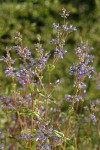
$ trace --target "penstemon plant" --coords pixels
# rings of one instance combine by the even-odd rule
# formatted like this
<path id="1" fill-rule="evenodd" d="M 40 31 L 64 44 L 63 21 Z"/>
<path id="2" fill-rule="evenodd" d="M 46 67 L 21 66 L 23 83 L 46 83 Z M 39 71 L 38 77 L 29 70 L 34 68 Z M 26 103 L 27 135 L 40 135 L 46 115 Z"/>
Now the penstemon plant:
<path id="1" fill-rule="evenodd" d="M 57 102 L 57 98 L 53 94 L 55 90 L 56 86 L 60 86 L 60 80 L 58 80 L 53 83 L 51 83 L 52 74 L 55 70 L 56 65 L 59 59 L 63 59 L 64 55 L 68 52 L 65 49 L 66 39 L 70 33 L 77 30 L 73 25 L 69 25 L 67 19 L 70 13 L 63 7 L 61 14 L 60 14 L 64 21 L 62 25 L 53 23 L 53 28 L 56 34 L 56 38 L 52 39 L 50 43 L 55 46 L 54 54 L 52 60 L 53 61 L 48 61 L 50 58 L 50 53 L 45 53 L 43 47 L 41 43 L 41 38 L 38 34 L 37 39 L 38 42 L 35 45 L 35 54 L 34 58 L 28 47 L 23 45 L 22 37 L 20 33 L 17 33 L 15 40 L 17 43 L 17 45 L 7 49 L 6 52 L 6 56 L 2 56 L 0 60 L 5 62 L 7 66 L 4 72 L 9 80 L 10 86 L 9 94 L 7 93 L 0 95 L 0 105 L 1 111 L 4 115 L 4 121 L 2 124 L 0 131 L 0 148 L 6 150 L 84 150 L 88 149 L 99 150 L 99 115 L 98 113 L 100 110 L 99 106 L 100 104 L 99 98 L 98 100 L 90 100 L 86 97 L 87 91 L 86 92 L 87 87 L 86 82 L 87 78 L 92 78 L 92 75 L 95 71 L 92 65 L 93 61 L 93 57 L 90 53 L 93 48 L 88 46 L 88 42 L 81 41 L 75 50 L 78 60 L 74 65 L 70 67 L 69 72 L 71 76 L 74 75 L 73 91 L 73 95 L 65 94 L 64 102 L 67 106 L 66 112 L 61 111 L 61 106 L 62 101 Z M 48 83 L 44 83 L 44 73 L 45 71 L 48 78 Z M 15 59 L 11 57 L 14 52 L 17 55 Z"/>

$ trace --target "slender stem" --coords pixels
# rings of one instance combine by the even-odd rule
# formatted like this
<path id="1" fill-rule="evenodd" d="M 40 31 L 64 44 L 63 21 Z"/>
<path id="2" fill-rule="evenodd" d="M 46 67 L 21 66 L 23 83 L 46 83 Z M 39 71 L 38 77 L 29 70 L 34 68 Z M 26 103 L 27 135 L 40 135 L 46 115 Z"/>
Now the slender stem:
<path id="1" fill-rule="evenodd" d="M 76 105 L 76 116 L 78 113 L 79 102 L 77 102 Z"/>
<path id="2" fill-rule="evenodd" d="M 31 92 L 32 105 L 32 109 L 31 122 L 31 135 L 33 132 L 34 124 L 33 121 L 34 123 L 33 118 L 34 106 L 34 104 L 33 93 Z"/>
<path id="3" fill-rule="evenodd" d="M 22 121 L 20 115 L 19 111 L 18 113 L 17 111 L 18 119 L 18 120 L 20 124 L 21 129 L 22 131 L 23 126 Z"/>
<path id="4" fill-rule="evenodd" d="M 80 149 L 79 148 L 80 138 L 80 125 L 77 133 L 77 137 L 76 146 L 76 150 Z"/>
<path id="5" fill-rule="evenodd" d="M 67 122 L 66 121 L 66 126 L 65 137 L 67 137 L 69 133 L 70 130 L 69 129 L 71 121 L 71 117 L 69 115 Z"/>
<path id="6" fill-rule="evenodd" d="M 65 139 L 69 134 L 70 128 L 69 130 L 70 126 L 71 118 L 69 115 L 67 122 L 66 123 L 66 130 L 64 135 Z M 66 142 L 64 142 L 64 147 L 66 150 Z"/>
<path id="7" fill-rule="evenodd" d="M 6 150 L 7 142 L 7 132 L 4 139 L 4 150 Z"/>
<path id="8" fill-rule="evenodd" d="M 48 82 L 48 94 L 46 100 L 46 109 L 45 118 L 49 117 L 48 116 L 48 96 L 50 93 L 50 84 L 51 78 L 51 74 L 49 73 L 48 79 L 49 77 Z"/>
<path id="9" fill-rule="evenodd" d="M 7 106 L 5 106 L 6 120 L 7 118 L 6 124 L 7 122 L 7 126 L 6 130 L 7 130 L 5 134 L 4 143 L 4 150 L 6 150 L 7 146 L 7 138 L 10 133 L 10 123 L 7 111 L 8 111 L 7 108 Z"/>
<path id="10" fill-rule="evenodd" d="M 48 98 L 46 98 L 46 107 L 45 118 L 49 117 L 48 116 Z"/>
<path id="11" fill-rule="evenodd" d="M 51 74 L 49 72 L 48 81 L 48 93 L 50 93 L 50 84 L 51 78 Z"/>

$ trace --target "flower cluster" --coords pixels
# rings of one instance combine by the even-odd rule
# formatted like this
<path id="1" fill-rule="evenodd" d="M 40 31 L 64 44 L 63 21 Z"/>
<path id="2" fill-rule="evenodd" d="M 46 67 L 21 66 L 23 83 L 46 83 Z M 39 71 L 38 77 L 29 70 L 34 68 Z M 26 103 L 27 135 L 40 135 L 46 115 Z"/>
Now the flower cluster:
<path id="1" fill-rule="evenodd" d="M 96 118 L 94 114 L 90 114 L 90 118 L 94 121 L 92 122 L 96 122 Z"/>
<path id="2" fill-rule="evenodd" d="M 76 93 L 76 96 L 78 93 L 80 97 L 80 94 L 85 93 L 86 93 L 86 84 L 84 82 L 86 77 L 88 76 L 88 78 L 91 78 L 92 76 L 93 71 L 94 73 L 94 68 L 95 67 L 91 66 L 92 61 L 93 63 L 93 59 L 94 57 L 93 56 L 89 54 L 92 49 L 93 51 L 93 48 L 88 46 L 88 43 L 82 41 L 80 45 L 75 49 L 77 57 L 78 57 L 79 61 L 80 62 L 70 67 L 70 75 L 76 74 L 75 75 L 75 79 L 76 77 L 74 84 L 72 85 L 78 89 Z"/>
<path id="3" fill-rule="evenodd" d="M 10 49 L 6 50 L 6 56 L 1 58 L 0 60 L 5 62 L 7 66 L 4 72 L 10 83 L 7 90 L 4 94 L 0 95 L 0 108 L 1 118 L 0 141 L 0 148 L 12 150 L 17 149 L 24 150 L 22 149 L 45 150 L 56 150 L 75 149 L 79 149 L 80 145 L 85 145 L 86 149 L 89 144 L 91 138 L 92 130 L 97 133 L 94 135 L 98 135 L 98 116 L 100 101 L 99 103 L 99 98 L 95 100 L 88 100 L 88 96 L 85 101 L 87 84 L 86 83 L 86 78 L 91 78 L 94 71 L 94 67 L 90 64 L 93 62 L 93 57 L 90 53 L 93 48 L 88 46 L 88 43 L 82 41 L 75 50 L 76 54 L 78 58 L 78 62 L 70 67 L 70 76 L 75 75 L 75 81 L 74 81 L 72 94 L 65 94 L 65 102 L 61 99 L 59 93 L 56 94 L 56 90 L 58 87 L 61 91 L 60 83 L 62 82 L 59 79 L 55 81 L 51 80 L 56 63 L 59 59 L 63 59 L 64 56 L 67 50 L 65 50 L 66 38 L 70 32 L 76 31 L 76 27 L 68 24 L 67 19 L 69 13 L 63 7 L 62 11 L 61 16 L 64 20 L 64 23 L 60 25 L 60 24 L 53 23 L 53 27 L 55 31 L 57 36 L 50 41 L 55 45 L 52 61 L 50 60 L 48 65 L 48 60 L 50 57 L 50 53 L 45 53 L 40 40 L 40 36 L 37 37 L 38 42 L 35 45 L 35 50 L 36 54 L 33 55 L 27 46 L 24 47 L 22 41 L 22 37 L 19 32 L 15 38 L 17 43 L 18 44 Z M 12 58 L 13 53 L 17 54 L 16 60 Z M 94 131 L 95 127 L 97 128 L 97 131 Z M 45 81 L 45 73 L 46 75 L 46 84 Z M 91 125 L 91 131 L 89 130 Z M 96 138 L 92 137 L 97 140 L 97 136 Z M 4 118 L 2 119 L 3 114 Z"/>
<path id="4" fill-rule="evenodd" d="M 91 78 L 91 74 L 94 70 L 94 67 L 89 64 L 92 62 L 93 62 L 93 58 L 95 58 L 93 56 L 89 54 L 92 49 L 93 51 L 93 48 L 88 46 L 88 44 L 84 42 L 80 42 L 82 43 L 75 49 L 76 53 L 76 54 L 78 57 L 80 62 L 78 62 L 80 63 L 70 67 L 70 72 L 71 76 L 75 71 L 76 73 L 76 77 L 79 79 L 83 78 L 82 77 L 87 75 L 90 79 Z"/>
<path id="5" fill-rule="evenodd" d="M 65 36 L 68 35 L 69 35 L 69 33 L 77 30 L 76 27 L 75 27 L 71 24 L 72 25 L 68 25 L 67 18 L 69 16 L 69 12 L 68 12 L 63 8 L 62 10 L 61 17 L 64 18 L 64 24 L 62 25 L 58 25 L 60 24 L 53 23 L 53 27 L 55 31 L 56 29 L 57 34 L 57 38 L 56 39 L 52 39 L 51 42 L 52 44 L 53 42 L 56 46 L 54 53 L 54 57 L 55 55 L 54 59 L 54 63 L 58 60 L 59 56 L 62 60 L 63 59 L 63 55 L 68 51 L 66 50 L 64 50 L 65 42 L 67 37 Z"/>

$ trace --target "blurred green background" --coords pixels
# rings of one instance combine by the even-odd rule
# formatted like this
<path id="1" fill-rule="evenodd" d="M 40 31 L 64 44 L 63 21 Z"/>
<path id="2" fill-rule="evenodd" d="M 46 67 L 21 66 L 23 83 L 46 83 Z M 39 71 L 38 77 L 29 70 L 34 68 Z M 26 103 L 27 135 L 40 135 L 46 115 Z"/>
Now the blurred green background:
<path id="1" fill-rule="evenodd" d="M 72 83 L 73 85 L 73 78 L 69 76 L 69 67 L 74 64 L 77 60 L 74 49 L 78 42 L 80 42 L 80 40 L 81 36 L 83 40 L 88 40 L 90 45 L 94 47 L 93 55 L 95 55 L 94 63 L 95 71 L 100 72 L 100 37 L 100 1 L 98 0 L 0 0 L 0 57 L 5 54 L 5 48 L 14 45 L 16 45 L 14 41 L 14 37 L 16 33 L 16 32 L 20 32 L 22 34 L 23 40 L 23 44 L 28 46 L 32 52 L 33 54 L 34 52 L 34 44 L 38 41 L 36 40 L 37 34 L 41 34 L 41 42 L 46 51 L 54 51 L 54 46 L 50 45 L 50 40 L 55 36 L 52 27 L 52 23 L 60 23 L 64 20 L 61 20 L 59 13 L 60 13 L 62 8 L 64 7 L 71 12 L 69 18 L 69 23 L 73 24 L 77 29 L 76 33 L 71 33 L 66 42 L 66 49 L 68 49 L 68 53 L 66 55 L 63 60 L 59 60 L 59 63 L 57 63 L 56 69 L 52 76 L 52 82 L 58 79 L 61 79 L 61 83 L 56 90 L 56 92 L 60 91 L 60 95 L 58 99 L 61 99 L 64 95 L 66 93 L 71 93 L 73 90 Z M 88 84 L 87 89 L 89 94 L 89 98 L 98 98 L 99 94 L 99 90 L 97 90 L 96 83 L 95 79 L 94 81 L 90 80 L 86 83 Z M 4 70 L 5 65 L 4 67 L 0 61 L 0 86 L 2 91 L 7 91 L 8 86 L 5 86 L 7 80 L 6 80 L 2 70 Z M 46 82 L 46 75 L 44 81 Z"/>

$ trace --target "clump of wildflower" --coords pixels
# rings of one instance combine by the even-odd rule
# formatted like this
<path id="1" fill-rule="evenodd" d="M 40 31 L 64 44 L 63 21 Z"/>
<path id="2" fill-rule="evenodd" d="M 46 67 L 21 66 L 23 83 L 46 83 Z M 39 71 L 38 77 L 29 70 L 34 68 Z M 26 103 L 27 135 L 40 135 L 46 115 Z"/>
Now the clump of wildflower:
<path id="1" fill-rule="evenodd" d="M 71 76 L 75 71 L 76 73 L 76 78 L 79 79 L 81 79 L 84 75 L 84 77 L 89 76 L 87 77 L 91 78 L 91 74 L 94 70 L 94 67 L 89 64 L 92 62 L 93 62 L 93 58 L 95 58 L 93 56 L 89 54 L 92 49 L 93 48 L 89 47 L 87 43 L 83 42 L 81 42 L 81 44 L 75 49 L 76 53 L 77 57 L 78 55 L 79 60 L 79 64 L 77 64 L 73 66 L 70 67 L 70 72 Z"/>
<path id="2" fill-rule="evenodd" d="M 40 59 L 38 63 L 38 67 L 39 69 L 43 69 L 44 68 L 47 61 L 50 56 L 50 54 L 46 53 L 48 54 L 46 54 Z"/>
<path id="3" fill-rule="evenodd" d="M 49 73 L 48 86 L 43 83 L 43 72 L 46 67 L 50 54 L 46 53 L 44 55 L 44 50 L 40 41 L 40 36 L 37 36 L 38 42 L 35 46 L 36 54 L 36 58 L 31 56 L 31 52 L 27 46 L 23 47 L 21 34 L 19 32 L 16 38 L 17 42 L 18 40 L 18 45 L 14 46 L 12 50 L 16 50 L 18 57 L 17 62 L 18 60 L 19 64 L 17 68 L 14 67 L 16 60 L 11 59 L 10 50 L 7 51 L 7 56 L 0 59 L 6 63 L 7 67 L 5 71 L 6 76 L 11 77 L 11 86 L 12 88 L 10 92 L 10 96 L 0 96 L 0 108 L 2 108 L 6 115 L 6 122 L 7 134 L 3 135 L 0 129 L 0 140 L 5 140 L 5 145 L 1 141 L 0 148 L 6 149 L 4 147 L 7 144 L 6 141 L 10 143 L 8 147 L 11 149 L 16 149 L 15 144 L 16 140 L 20 140 L 20 144 L 25 145 L 25 149 L 30 148 L 31 150 L 33 145 L 35 149 L 39 150 L 64 149 L 79 146 L 75 144 L 79 137 L 81 128 L 80 127 L 80 120 L 87 123 L 89 119 L 83 115 L 83 97 L 86 92 L 86 85 L 84 82 L 86 77 L 91 78 L 92 76 L 92 72 L 94 72 L 94 67 L 90 65 L 93 61 L 93 56 L 89 54 L 93 48 L 89 47 L 87 43 L 83 42 L 75 49 L 76 54 L 78 58 L 79 62 L 74 65 L 70 67 L 70 73 L 71 75 L 75 74 L 75 80 L 74 85 L 73 95 L 66 94 L 65 98 L 67 102 L 67 106 L 68 108 L 66 112 L 65 107 L 62 112 L 59 111 L 60 109 L 51 104 L 54 103 L 55 105 L 55 99 L 52 95 L 55 87 L 60 83 L 60 80 L 56 80 L 53 84 L 50 80 L 51 76 L 50 76 L 52 71 L 55 67 L 55 63 L 60 59 L 58 58 L 63 59 L 64 55 L 67 51 L 64 47 L 66 42 L 66 38 L 70 32 L 76 31 L 76 27 L 68 24 L 67 19 L 69 13 L 63 7 L 62 11 L 61 16 L 64 20 L 64 23 L 62 25 L 53 23 L 53 28 L 57 33 L 57 37 L 51 40 L 51 43 L 54 43 L 55 47 L 53 60 L 52 63 L 48 65 L 47 69 Z M 93 122 L 97 121 L 96 117 L 93 112 L 94 112 L 94 106 L 99 105 L 99 98 L 95 102 L 91 101 L 89 107 L 91 111 L 90 117 Z M 70 139 L 65 137 L 77 138 L 75 141 L 71 141 Z M 61 132 L 62 126 L 62 122 L 64 125 L 64 132 Z M 70 128 L 77 129 L 70 132 Z M 77 114 L 80 107 L 80 115 Z M 89 110 L 87 106 L 85 110 Z M 54 116 L 50 119 L 51 115 Z M 58 102 L 58 106 L 61 104 Z M 8 140 L 8 136 L 10 137 Z"/>
<path id="4" fill-rule="evenodd" d="M 62 11 L 62 13 L 60 14 L 63 19 L 64 17 L 64 24 L 62 25 L 58 25 L 60 24 L 53 23 L 53 27 L 57 32 L 57 38 L 51 40 L 51 42 L 55 44 L 56 47 L 54 53 L 54 59 L 53 63 L 57 62 L 58 58 L 63 59 L 64 54 L 68 51 L 66 50 L 64 50 L 65 42 L 67 37 L 65 36 L 68 35 L 70 32 L 75 31 L 76 31 L 76 27 L 75 27 L 72 25 L 68 25 L 67 18 L 69 16 L 69 12 L 65 11 L 67 10 L 63 8 Z"/>
<path id="5" fill-rule="evenodd" d="M 20 134 L 19 139 L 25 140 L 29 140 L 34 138 L 35 137 L 31 134 L 30 129 L 28 132 L 26 128 L 26 131 L 24 128 L 25 133 L 21 133 L 21 136 Z"/>
<path id="6" fill-rule="evenodd" d="M 36 129 L 37 127 L 36 132 L 36 138 L 38 142 L 37 144 L 37 148 L 40 149 L 49 149 L 47 150 L 51 149 L 51 145 L 52 145 L 49 140 L 52 138 L 53 134 L 54 131 L 52 126 L 49 125 L 49 120 L 44 119 L 44 121 L 43 119 L 41 123 L 41 121 L 37 121 L 38 125 L 37 123 Z"/>
<path id="7" fill-rule="evenodd" d="M 70 103 L 74 101 L 73 100 L 74 98 L 75 102 L 77 102 L 81 100 L 82 100 L 82 96 L 78 95 L 72 96 L 74 95 L 65 94 L 65 99 L 68 100 L 66 101 Z"/>
<path id="8" fill-rule="evenodd" d="M 76 101 L 79 101 L 79 99 L 82 99 L 82 95 L 86 93 L 86 84 L 84 82 L 86 77 L 91 78 L 92 76 L 93 71 L 94 73 L 94 68 L 95 67 L 91 66 L 92 61 L 93 63 L 93 59 L 94 57 L 93 56 L 89 54 L 91 50 L 92 50 L 94 49 L 90 47 L 89 48 L 88 43 L 82 41 L 80 45 L 75 49 L 76 54 L 79 60 L 79 62 L 74 65 L 70 67 L 70 75 L 76 74 L 75 75 L 75 81 L 73 85 L 73 88 L 74 86 L 77 90 L 76 91 L 75 97 Z"/>
<path id="9" fill-rule="evenodd" d="M 12 59 L 10 53 L 11 49 L 8 49 L 6 52 L 6 57 L 3 56 L 0 60 L 5 62 L 7 65 L 6 70 L 4 71 L 7 77 L 8 76 L 13 76 L 14 78 L 16 68 L 14 67 L 13 66 L 16 60 L 17 59 L 14 60 Z"/>

